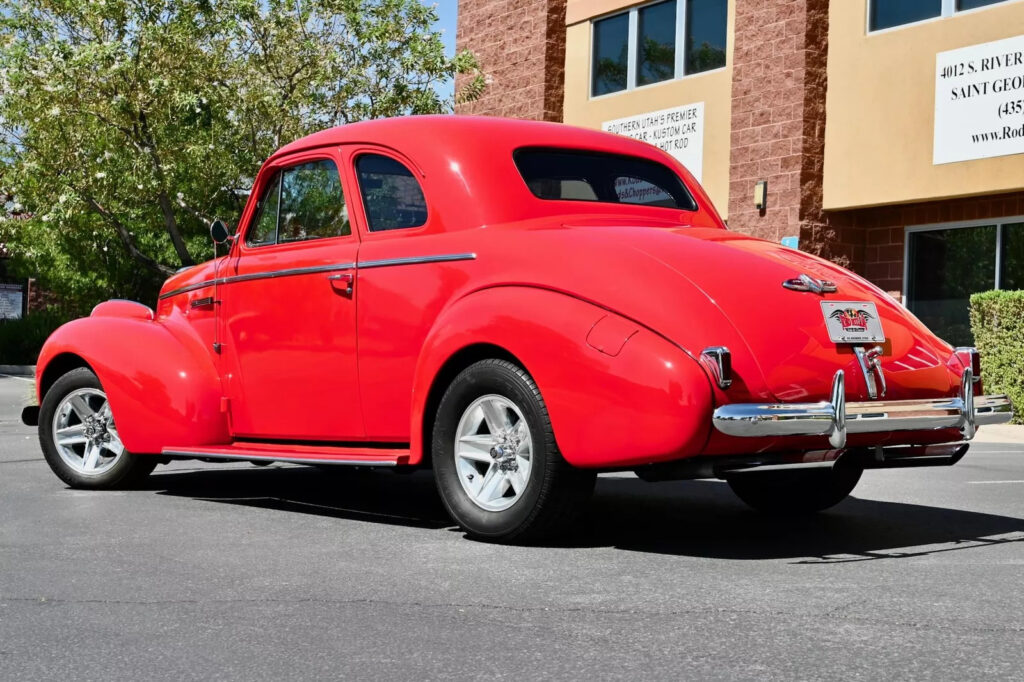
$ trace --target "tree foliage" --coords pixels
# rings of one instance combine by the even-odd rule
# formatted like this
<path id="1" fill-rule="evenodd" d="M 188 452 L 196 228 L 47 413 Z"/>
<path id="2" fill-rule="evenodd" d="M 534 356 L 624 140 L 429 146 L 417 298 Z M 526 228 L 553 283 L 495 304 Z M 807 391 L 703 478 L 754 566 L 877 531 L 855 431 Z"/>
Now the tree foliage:
<path id="1" fill-rule="evenodd" d="M 435 87 L 455 74 L 477 69 L 471 54 L 445 57 L 433 8 L 415 0 L 32 0 L 0 0 L 0 189 L 14 197 L 7 209 L 31 217 L 0 222 L 0 242 L 8 243 L 20 272 L 38 274 L 44 284 L 84 300 L 116 295 L 149 297 L 162 277 L 210 253 L 206 228 L 213 216 L 236 220 L 242 207 L 238 190 L 249 186 L 262 160 L 284 143 L 319 129 L 370 118 L 449 111 L 453 102 L 441 99 Z M 461 96 L 478 94 L 482 80 L 476 76 Z"/>

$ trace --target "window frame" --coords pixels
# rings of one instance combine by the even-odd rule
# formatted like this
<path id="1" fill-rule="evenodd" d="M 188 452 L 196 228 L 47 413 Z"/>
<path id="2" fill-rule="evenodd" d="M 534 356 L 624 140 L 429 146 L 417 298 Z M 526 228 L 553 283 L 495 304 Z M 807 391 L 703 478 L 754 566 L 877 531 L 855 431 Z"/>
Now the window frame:
<path id="1" fill-rule="evenodd" d="M 594 100 L 661 85 L 680 80 L 719 72 L 731 66 L 730 46 L 733 38 L 729 30 L 730 2 L 726 8 L 726 28 L 725 63 L 722 67 L 689 73 L 685 71 L 686 56 L 685 49 L 687 24 L 687 10 L 690 0 L 676 0 L 676 21 L 674 39 L 674 69 L 672 77 L 656 82 L 639 85 L 637 77 L 639 53 L 639 12 L 648 7 L 659 4 L 666 0 L 650 0 L 638 5 L 590 18 L 589 23 L 588 74 L 587 84 L 588 98 Z M 617 91 L 594 95 L 594 65 L 595 27 L 598 22 L 625 14 L 629 15 L 627 34 L 627 67 L 626 88 Z"/>
<path id="2" fill-rule="evenodd" d="M 367 234 L 380 234 L 390 232 L 406 232 L 420 230 L 428 224 L 431 214 L 423 184 L 411 164 L 405 162 L 391 154 L 384 154 L 379 151 L 362 149 L 354 151 L 351 156 L 351 167 L 357 184 L 362 212 Z M 377 156 L 391 160 L 399 164 L 409 172 L 409 176 L 416 182 L 423 200 L 423 205 L 425 213 L 423 221 L 419 224 L 406 227 L 374 230 L 370 222 L 365 194 L 362 185 L 358 164 L 360 159 L 367 156 Z"/>
<path id="3" fill-rule="evenodd" d="M 696 196 L 684 179 L 672 166 L 660 160 L 643 156 L 611 151 L 598 150 L 587 148 L 548 146 L 544 145 L 536 146 L 527 145 L 515 148 L 512 154 L 513 166 L 527 196 L 534 200 L 549 204 L 568 202 L 572 204 L 583 204 L 630 209 L 640 208 L 648 210 L 667 211 L 677 215 L 681 212 L 695 215 L 701 211 L 701 205 Z M 541 151 L 558 153 L 585 154 L 632 159 L 664 167 L 677 180 L 681 189 L 692 203 L 694 208 L 658 206 L 638 203 L 566 198 L 543 198 L 534 193 L 519 166 L 518 156 L 533 151 Z"/>
<path id="4" fill-rule="evenodd" d="M 403 238 L 408 236 L 417 235 L 433 230 L 439 218 L 433 208 L 430 190 L 426 175 L 421 166 L 407 156 L 392 148 L 364 143 L 346 145 L 344 152 L 345 173 L 349 174 L 354 191 L 350 220 L 353 215 L 358 215 L 357 223 L 361 241 L 366 242 L 383 239 Z M 371 231 L 356 166 L 356 158 L 366 154 L 373 154 L 388 157 L 405 166 L 417 181 L 423 194 L 427 212 L 427 220 L 421 225 L 416 227 L 376 231 Z"/>
<path id="5" fill-rule="evenodd" d="M 1002 290 L 1002 257 L 1005 226 L 1024 222 L 1024 215 L 963 221 L 907 226 L 904 229 L 903 262 L 903 280 L 901 289 L 902 303 L 909 311 L 909 302 L 908 297 L 911 271 L 910 254 L 910 234 L 921 233 L 956 229 L 992 226 L 996 227 L 994 286 L 996 290 Z"/>
<path id="6" fill-rule="evenodd" d="M 867 35 L 876 35 L 899 30 L 909 27 L 922 25 L 956 16 L 971 14 L 1022 1 L 1023 0 L 1004 0 L 980 7 L 962 10 L 956 8 L 957 0 L 942 0 L 942 6 L 941 13 L 937 16 L 875 30 L 871 29 L 871 11 L 874 3 L 886 0 L 868 0 L 865 4 L 865 26 Z"/>
<path id="7" fill-rule="evenodd" d="M 235 233 L 239 236 L 235 241 L 240 249 L 240 253 L 262 253 L 272 250 L 287 250 L 344 240 L 358 240 L 357 231 L 353 219 L 353 208 L 352 195 L 343 171 L 343 159 L 321 149 L 297 153 L 278 160 L 262 168 L 250 195 L 258 197 L 253 201 L 251 212 L 247 204 L 241 223 L 245 227 Z M 334 163 L 345 204 L 349 210 L 349 234 L 282 242 L 276 239 L 274 243 L 260 244 L 248 244 L 249 234 L 261 214 L 257 204 L 268 183 L 279 173 L 283 177 L 283 173 L 293 167 L 317 161 L 329 161 Z M 279 182 L 278 187 L 279 193 L 284 182 Z"/>

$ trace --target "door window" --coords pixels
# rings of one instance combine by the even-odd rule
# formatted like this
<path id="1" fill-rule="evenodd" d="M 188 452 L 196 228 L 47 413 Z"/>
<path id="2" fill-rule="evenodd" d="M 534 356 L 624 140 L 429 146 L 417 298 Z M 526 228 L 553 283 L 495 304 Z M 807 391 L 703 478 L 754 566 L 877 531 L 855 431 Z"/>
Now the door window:
<path id="1" fill-rule="evenodd" d="M 347 208 L 336 165 L 331 160 L 318 160 L 287 168 L 275 174 L 267 186 L 257 208 L 257 216 L 245 242 L 250 246 L 259 246 L 349 235 L 351 231 Z"/>
<path id="2" fill-rule="evenodd" d="M 417 180 L 406 166 L 392 158 L 376 154 L 363 154 L 356 159 L 356 169 L 370 232 L 411 228 L 422 226 L 427 221 L 427 208 L 423 192 Z"/>

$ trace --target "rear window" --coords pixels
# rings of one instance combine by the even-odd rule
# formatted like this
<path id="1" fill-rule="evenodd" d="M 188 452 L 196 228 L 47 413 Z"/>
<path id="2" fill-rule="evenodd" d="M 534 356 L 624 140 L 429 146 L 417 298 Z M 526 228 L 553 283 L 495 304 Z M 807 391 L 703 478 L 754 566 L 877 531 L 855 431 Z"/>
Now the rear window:
<path id="1" fill-rule="evenodd" d="M 513 156 L 518 169 L 531 192 L 540 199 L 582 201 L 638 205 L 694 211 L 698 210 L 695 201 L 678 176 L 666 166 L 650 160 L 630 156 L 586 151 L 535 148 L 517 150 Z"/>

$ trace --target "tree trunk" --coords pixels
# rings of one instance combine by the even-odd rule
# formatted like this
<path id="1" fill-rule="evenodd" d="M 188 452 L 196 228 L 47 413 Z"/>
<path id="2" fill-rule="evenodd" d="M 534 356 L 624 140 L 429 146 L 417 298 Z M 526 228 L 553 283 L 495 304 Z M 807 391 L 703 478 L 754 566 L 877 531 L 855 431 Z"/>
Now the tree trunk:
<path id="1" fill-rule="evenodd" d="M 188 266 L 196 264 L 187 249 L 177 224 L 170 198 L 165 190 L 161 190 L 159 194 L 159 202 L 165 225 L 165 228 L 170 237 L 175 250 L 183 266 Z"/>

